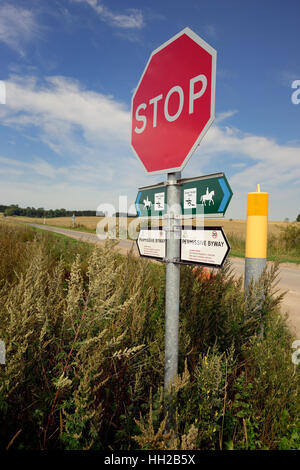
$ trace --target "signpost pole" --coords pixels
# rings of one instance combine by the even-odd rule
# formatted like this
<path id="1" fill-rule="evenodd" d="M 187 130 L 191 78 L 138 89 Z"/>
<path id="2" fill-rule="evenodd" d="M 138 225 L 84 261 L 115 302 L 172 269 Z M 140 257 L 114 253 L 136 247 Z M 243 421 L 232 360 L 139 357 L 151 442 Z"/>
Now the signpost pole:
<path id="1" fill-rule="evenodd" d="M 178 370 L 178 342 L 179 320 L 180 275 L 180 264 L 176 263 L 180 257 L 180 241 L 179 232 L 181 228 L 181 222 L 180 217 L 181 213 L 180 200 L 180 187 L 177 182 L 181 175 L 180 173 L 168 173 L 167 198 L 168 203 L 167 222 L 167 230 L 166 271 L 165 329 L 165 365 L 164 386 L 166 395 L 170 397 L 172 385 Z M 169 406 L 169 425 L 172 420 L 171 415 L 172 411 Z"/>

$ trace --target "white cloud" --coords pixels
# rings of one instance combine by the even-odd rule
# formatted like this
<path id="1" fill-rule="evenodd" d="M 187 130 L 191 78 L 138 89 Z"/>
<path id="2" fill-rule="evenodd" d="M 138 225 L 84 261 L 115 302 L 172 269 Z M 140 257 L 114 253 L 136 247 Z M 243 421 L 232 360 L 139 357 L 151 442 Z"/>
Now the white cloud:
<path id="1" fill-rule="evenodd" d="M 9 127 L 11 133 L 13 129 L 29 142 L 29 147 L 40 148 L 39 156 L 26 154 L 26 162 L 19 154 L 20 144 L 14 147 L 16 159 L 9 159 L 2 155 L 0 162 L 1 169 L 0 174 L 0 199 L 15 201 L 15 189 L 22 187 L 22 193 L 26 201 L 34 199 L 39 200 L 34 204 L 54 207 L 56 200 L 61 196 L 60 206 L 66 206 L 66 200 L 72 201 L 71 207 L 75 208 L 79 204 L 84 207 L 96 208 L 102 201 L 99 195 L 106 194 L 106 202 L 111 202 L 112 192 L 126 194 L 127 188 L 135 188 L 138 177 L 141 184 L 147 184 L 147 180 L 142 173 L 140 164 L 132 154 L 129 146 L 130 114 L 128 107 L 109 96 L 84 89 L 77 81 L 61 77 L 49 77 L 41 85 L 36 78 L 30 77 L 25 79 L 15 76 L 7 80 L 7 105 L 0 108 L 0 123 Z M 43 190 L 39 193 L 35 181 L 43 182 Z M 45 144 L 54 153 L 52 162 L 51 155 L 41 144 Z M 63 187 L 67 187 L 70 192 L 67 197 L 63 197 Z M 89 204 L 86 203 L 86 194 L 91 195 Z M 7 177 L 12 181 L 7 185 Z M 48 157 L 42 157 L 44 152 Z"/>
<path id="2" fill-rule="evenodd" d="M 249 134 L 233 128 L 227 127 L 213 126 L 208 132 L 192 160 L 192 171 L 195 171 L 197 158 L 201 159 L 202 170 L 205 172 L 209 167 L 210 172 L 225 171 L 226 176 L 230 172 L 230 184 L 234 192 L 234 196 L 228 210 L 228 216 L 244 218 L 247 192 L 256 191 L 256 186 L 259 182 L 262 190 L 270 193 L 270 218 L 274 220 L 288 217 L 293 221 L 299 212 L 298 203 L 300 199 L 300 147 L 295 145 L 281 145 L 271 138 Z"/>
<path id="3" fill-rule="evenodd" d="M 125 13 L 120 13 L 114 12 L 105 6 L 100 1 L 96 0 L 70 0 L 77 3 L 87 3 L 99 16 L 102 20 L 113 26 L 117 28 L 124 29 L 141 29 L 144 25 L 144 21 L 143 16 L 141 11 L 137 9 L 127 9 Z"/>
<path id="4" fill-rule="evenodd" d="M 86 89 L 77 81 L 61 77 L 49 77 L 42 84 L 32 77 L 25 80 L 15 76 L 7 81 L 7 104 L 0 108 L 1 123 L 17 131 L 17 135 L 29 135 L 29 146 L 34 145 L 34 154 L 19 161 L 19 144 L 12 146 L 16 156 L 13 161 L 2 154 L 0 159 L 1 173 L 0 196 L 2 200 L 13 196 L 15 187 L 21 188 L 26 201 L 36 198 L 34 205 L 75 207 L 79 205 L 95 208 L 102 202 L 109 202 L 119 194 L 127 194 L 134 201 L 137 187 L 162 181 L 166 175 L 148 177 L 129 147 L 130 123 L 130 112 L 127 106 L 112 97 Z M 271 219 L 295 218 L 299 212 L 298 202 L 300 198 L 300 146 L 290 143 L 283 145 L 270 138 L 246 133 L 236 128 L 221 124 L 237 112 L 233 110 L 219 114 L 214 124 L 208 132 L 188 164 L 184 176 L 197 176 L 201 174 L 224 171 L 230 182 L 234 195 L 228 211 L 228 216 L 241 218 L 245 216 L 246 193 L 255 190 L 257 182 L 261 184 L 261 190 L 270 192 Z M 40 193 L 33 183 L 36 179 L 43 188 Z M 38 143 L 46 145 L 51 152 L 40 145 L 40 151 L 36 151 Z M 21 198 L 18 203 L 24 204 Z M 61 196 L 61 202 L 56 204 Z"/>
<path id="5" fill-rule="evenodd" d="M 32 11 L 25 9 L 16 7 L 7 3 L 0 7 L 0 41 L 4 43 L 8 46 L 17 51 L 20 55 L 24 55 L 24 45 L 33 39 L 38 33 L 40 28 L 37 23 L 34 15 Z"/>
<path id="6" fill-rule="evenodd" d="M 7 97 L 7 103 L 5 107 L 1 108 L 2 122 L 9 126 L 17 126 L 21 128 L 32 125 L 40 130 L 45 141 L 54 148 L 62 143 L 67 144 L 74 150 L 73 132 L 79 128 L 88 141 L 128 141 L 130 122 L 129 110 L 123 104 L 116 101 L 112 97 L 86 90 L 76 81 L 61 77 L 48 77 L 43 85 L 39 84 L 35 78 L 22 79 L 16 76 L 6 81 Z"/>
<path id="7" fill-rule="evenodd" d="M 241 187 L 256 187 L 257 179 L 261 179 L 267 182 L 269 187 L 276 187 L 294 179 L 300 176 L 300 146 L 282 145 L 278 144 L 275 140 L 267 137 L 258 136 L 245 133 L 237 129 L 227 127 L 221 128 L 214 125 L 208 133 L 201 146 L 201 154 L 205 154 L 207 158 L 214 158 L 225 153 L 232 156 L 237 156 L 240 161 L 234 163 L 243 163 L 243 158 L 247 159 L 247 167 L 241 172 L 235 174 L 231 179 Z M 224 162 L 226 166 L 226 158 Z"/>

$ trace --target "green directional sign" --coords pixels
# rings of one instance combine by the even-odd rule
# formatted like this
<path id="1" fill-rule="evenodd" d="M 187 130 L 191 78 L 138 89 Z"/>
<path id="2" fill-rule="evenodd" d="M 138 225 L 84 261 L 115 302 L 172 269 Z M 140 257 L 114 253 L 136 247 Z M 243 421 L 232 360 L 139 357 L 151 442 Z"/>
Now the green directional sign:
<path id="1" fill-rule="evenodd" d="M 207 217 L 220 216 L 224 216 L 233 194 L 229 184 L 224 173 L 217 173 L 215 174 L 179 180 L 181 191 L 181 206 L 183 215 L 191 215 L 202 214 Z M 143 217 L 161 216 L 167 213 L 167 192 L 165 182 L 148 187 L 140 188 L 135 202 L 136 206 L 137 215 Z"/>
<path id="2" fill-rule="evenodd" d="M 140 188 L 135 203 L 136 207 L 137 215 L 142 217 L 149 216 L 147 217 L 160 216 L 166 214 L 167 208 L 167 194 L 166 187 L 163 183 L 156 185 L 143 188 Z"/>
<path id="3" fill-rule="evenodd" d="M 191 179 L 181 180 L 181 200 L 182 212 L 184 215 L 200 213 L 209 216 L 223 216 L 225 213 L 233 194 L 224 173 L 218 173 L 218 174 L 203 176 Z"/>

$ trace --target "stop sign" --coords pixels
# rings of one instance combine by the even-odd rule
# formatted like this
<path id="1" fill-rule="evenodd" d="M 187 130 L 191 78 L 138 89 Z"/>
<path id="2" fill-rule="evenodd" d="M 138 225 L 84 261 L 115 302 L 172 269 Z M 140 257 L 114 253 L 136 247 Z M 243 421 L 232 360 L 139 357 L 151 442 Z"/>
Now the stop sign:
<path id="1" fill-rule="evenodd" d="M 132 129 L 131 134 L 131 147 L 149 174 L 181 171 L 187 162 L 214 119 L 214 111 L 216 71 L 216 51 L 189 28 L 185 29 L 153 51 L 133 96 L 131 110 Z"/>

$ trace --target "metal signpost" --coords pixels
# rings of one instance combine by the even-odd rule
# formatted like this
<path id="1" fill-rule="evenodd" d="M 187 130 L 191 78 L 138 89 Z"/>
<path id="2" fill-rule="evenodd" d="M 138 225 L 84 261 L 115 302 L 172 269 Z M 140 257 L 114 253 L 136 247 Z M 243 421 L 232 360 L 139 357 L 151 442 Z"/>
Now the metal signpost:
<path id="1" fill-rule="evenodd" d="M 180 229 L 180 217 L 181 213 L 180 204 L 180 186 L 177 185 L 177 181 L 180 177 L 180 173 L 168 173 L 168 185 L 167 196 L 170 208 L 167 215 L 167 232 L 168 236 L 167 241 L 166 278 L 165 307 L 165 369 L 164 374 L 165 392 L 169 392 L 178 370 L 178 354 L 179 320 L 180 281 L 180 264 L 177 263 L 180 259 L 180 240 L 177 233 Z"/>
<path id="2" fill-rule="evenodd" d="M 193 215 L 196 204 L 202 204 L 204 212 L 223 215 L 230 201 L 232 194 L 224 174 L 219 174 L 210 180 L 202 178 L 181 181 L 181 172 L 203 137 L 214 120 L 215 105 L 216 51 L 189 28 L 185 29 L 155 50 L 151 55 L 133 96 L 131 110 L 132 129 L 131 134 L 131 147 L 148 174 L 168 173 L 167 182 L 139 189 L 136 201 L 137 214 L 141 217 L 164 217 L 166 225 L 163 230 L 165 234 L 165 242 L 160 230 L 142 230 L 137 242 L 141 256 L 158 258 L 166 263 L 165 345 L 165 392 L 169 391 L 177 373 L 178 357 L 178 335 L 180 280 L 180 262 L 190 262 L 191 254 L 182 248 L 181 231 L 181 212 Z M 218 227 L 217 235 L 226 245 L 223 233 Z M 216 255 L 214 261 L 219 264 L 221 257 Z M 185 231 L 185 240 L 189 240 L 189 234 Z"/>

